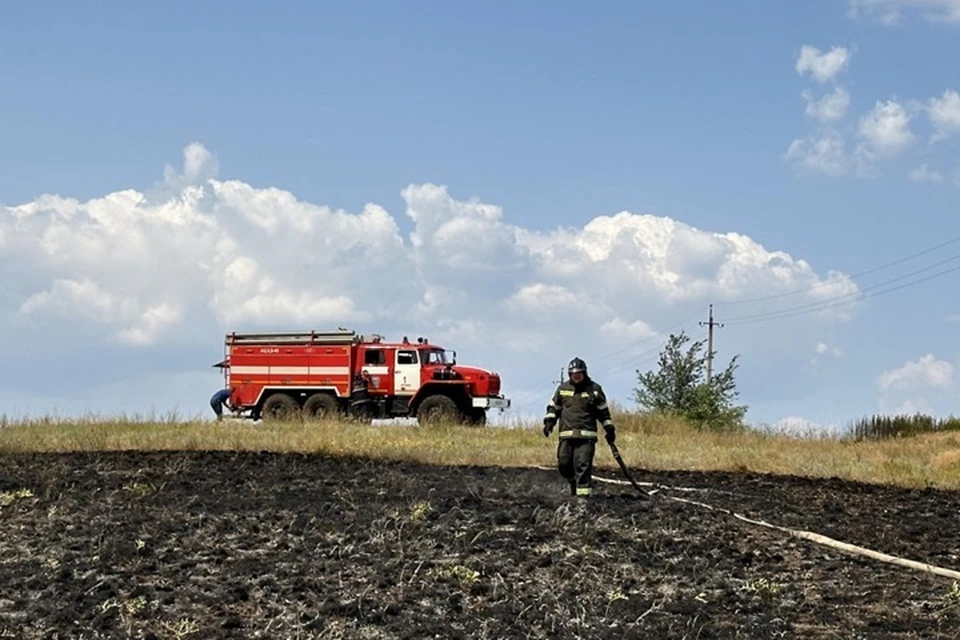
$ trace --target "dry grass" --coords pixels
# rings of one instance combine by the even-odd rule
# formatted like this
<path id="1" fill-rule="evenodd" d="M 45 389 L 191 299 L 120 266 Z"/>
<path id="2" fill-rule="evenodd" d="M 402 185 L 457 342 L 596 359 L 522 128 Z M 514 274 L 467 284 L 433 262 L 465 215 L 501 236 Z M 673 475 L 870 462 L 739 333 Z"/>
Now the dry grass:
<path id="1" fill-rule="evenodd" d="M 515 425 L 511 428 L 376 426 L 348 423 L 271 424 L 224 421 L 179 420 L 173 417 L 159 420 L 113 419 L 0 421 L 0 453 L 135 450 L 240 450 L 321 453 L 416 461 L 425 463 L 517 466 L 554 465 L 557 435 L 545 440 L 538 424 Z M 960 434 L 946 433 L 886 440 L 857 442 L 840 438 L 802 439 L 783 435 L 752 432 L 725 434 L 699 431 L 679 421 L 635 414 L 618 415 L 618 445 L 628 465 L 636 469 L 727 470 L 842 478 L 912 487 L 960 488 Z M 606 444 L 599 445 L 597 467 L 615 471 L 616 466 Z"/>

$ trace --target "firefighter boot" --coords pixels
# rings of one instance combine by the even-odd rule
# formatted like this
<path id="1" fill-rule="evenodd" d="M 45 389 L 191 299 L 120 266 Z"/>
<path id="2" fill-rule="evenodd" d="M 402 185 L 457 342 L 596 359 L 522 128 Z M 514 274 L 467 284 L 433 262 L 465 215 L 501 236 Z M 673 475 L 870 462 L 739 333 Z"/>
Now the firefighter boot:
<path id="1" fill-rule="evenodd" d="M 577 495 L 574 499 L 574 508 L 576 513 L 582 514 L 588 512 L 589 502 L 590 502 L 588 497 L 583 495 Z"/>

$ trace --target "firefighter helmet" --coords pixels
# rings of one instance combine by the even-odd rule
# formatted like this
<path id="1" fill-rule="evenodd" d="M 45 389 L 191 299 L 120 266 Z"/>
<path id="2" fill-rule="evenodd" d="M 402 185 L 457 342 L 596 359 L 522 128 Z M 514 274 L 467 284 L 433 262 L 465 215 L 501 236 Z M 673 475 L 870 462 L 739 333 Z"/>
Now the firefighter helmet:
<path id="1" fill-rule="evenodd" d="M 570 362 L 568 366 L 568 373 L 582 372 L 586 375 L 587 368 L 586 364 L 583 360 L 578 357 L 574 357 Z"/>

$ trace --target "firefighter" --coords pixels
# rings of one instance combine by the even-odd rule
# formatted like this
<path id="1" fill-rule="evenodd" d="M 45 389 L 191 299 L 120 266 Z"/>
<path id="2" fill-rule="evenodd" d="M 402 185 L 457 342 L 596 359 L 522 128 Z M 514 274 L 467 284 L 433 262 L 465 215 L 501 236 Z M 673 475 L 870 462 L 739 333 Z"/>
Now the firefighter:
<path id="1" fill-rule="evenodd" d="M 543 435 L 548 438 L 559 422 L 557 459 L 560 475 L 569 482 L 570 493 L 580 499 L 585 499 L 591 495 L 593 462 L 598 438 L 598 421 L 604 429 L 606 441 L 612 445 L 615 441 L 615 429 L 604 392 L 601 386 L 589 377 L 586 364 L 582 359 L 575 356 L 568 365 L 568 380 L 559 385 L 547 407 L 543 422 Z"/>

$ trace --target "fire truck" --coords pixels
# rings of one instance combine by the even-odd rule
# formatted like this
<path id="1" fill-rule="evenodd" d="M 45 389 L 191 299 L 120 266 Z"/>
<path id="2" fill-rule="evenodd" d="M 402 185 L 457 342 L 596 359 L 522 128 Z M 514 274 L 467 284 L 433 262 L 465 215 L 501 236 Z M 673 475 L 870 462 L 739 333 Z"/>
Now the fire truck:
<path id="1" fill-rule="evenodd" d="M 456 364 L 456 351 L 449 351 L 419 336 L 414 343 L 405 338 L 399 342 L 386 342 L 379 333 L 367 336 L 342 328 L 335 331 L 315 331 L 268 333 L 229 333 L 225 335 L 223 360 L 212 366 L 222 368 L 226 390 L 230 390 L 228 406 L 242 417 L 267 420 L 316 419 L 351 416 L 361 419 L 415 417 L 419 423 L 435 420 L 451 420 L 476 425 L 485 424 L 488 409 L 507 409 L 511 402 L 501 394 L 501 377 L 494 371 Z"/>

